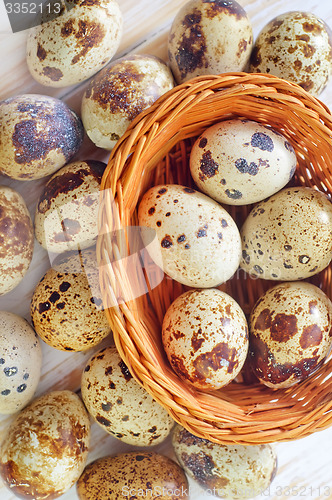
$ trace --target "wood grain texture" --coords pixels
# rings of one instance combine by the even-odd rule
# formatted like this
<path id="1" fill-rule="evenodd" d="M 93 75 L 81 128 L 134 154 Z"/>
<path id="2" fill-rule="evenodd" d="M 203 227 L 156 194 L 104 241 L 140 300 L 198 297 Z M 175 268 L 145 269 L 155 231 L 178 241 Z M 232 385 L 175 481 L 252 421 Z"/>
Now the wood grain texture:
<path id="1" fill-rule="evenodd" d="M 269 498 L 273 500 L 294 498 L 319 499 L 332 498 L 332 474 L 330 444 L 332 440 L 332 427 L 302 440 L 276 445 L 279 463 L 278 473 L 270 490 L 256 498 Z M 167 38 L 171 22 L 181 6 L 185 4 L 187 0 L 118 0 L 124 16 L 124 32 L 121 44 L 116 57 L 120 57 L 128 53 L 148 53 L 156 55 L 167 61 Z M 2 2 L 0 2 L 0 47 L 1 61 L 0 100 L 21 93 L 37 93 L 50 95 L 62 98 L 74 109 L 79 112 L 82 94 L 88 82 L 73 87 L 60 89 L 45 88 L 34 82 L 29 73 L 25 59 L 25 43 L 27 32 L 11 34 Z M 79 391 L 81 371 L 92 352 L 71 354 L 57 351 L 43 343 L 43 366 L 41 380 L 37 390 L 37 396 L 54 389 L 68 389 Z M 240 0 L 241 5 L 245 8 L 253 24 L 255 38 L 266 22 L 281 13 L 291 10 L 310 11 L 322 18 L 332 28 L 332 5 L 330 0 L 291 0 Z M 30 320 L 29 313 L 30 300 L 35 286 L 50 265 L 47 253 L 35 242 L 34 256 L 29 271 L 18 287 L 7 295 L 0 297 L 0 310 L 12 311 Z M 104 455 L 136 449 L 115 439 L 93 424 L 92 429 L 92 440 L 89 462 Z M 20 182 L 1 177 L 1 184 L 11 186 L 22 194 L 33 217 L 37 199 L 46 179 L 27 182 Z M 77 158 L 82 160 L 92 158 L 107 161 L 108 153 L 97 148 L 86 138 Z M 211 497 L 191 481 L 191 499 L 203 500 Z M 332 81 L 319 98 L 328 106 L 332 108 Z M 174 458 L 169 438 L 163 443 L 153 449 Z M 15 500 L 15 496 L 0 483 L 0 500 Z M 0 440 L 4 434 L 12 418 L 1 416 L 0 421 Z M 65 500 L 78 500 L 74 487 L 61 498 Z"/>

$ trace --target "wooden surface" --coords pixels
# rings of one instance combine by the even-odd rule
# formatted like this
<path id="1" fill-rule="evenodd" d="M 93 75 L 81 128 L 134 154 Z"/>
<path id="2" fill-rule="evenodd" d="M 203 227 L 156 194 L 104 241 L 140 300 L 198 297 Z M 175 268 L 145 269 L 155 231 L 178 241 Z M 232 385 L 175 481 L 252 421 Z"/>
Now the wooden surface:
<path id="1" fill-rule="evenodd" d="M 283 499 L 294 498 L 321 499 L 332 498 L 332 479 L 331 454 L 332 428 L 298 441 L 276 445 L 279 465 L 278 473 L 270 489 L 257 498 Z M 124 16 L 124 33 L 117 57 L 133 52 L 155 54 L 167 61 L 167 36 L 171 22 L 179 8 L 187 2 L 185 0 L 118 0 Z M 52 89 L 44 87 L 34 82 L 28 71 L 25 60 L 25 49 L 26 31 L 12 35 L 3 4 L 0 1 L 0 48 L 1 60 L 0 99 L 22 93 L 35 93 L 46 94 L 62 98 L 74 109 L 79 112 L 82 93 L 87 83 L 80 84 L 77 88 Z M 92 352 L 72 354 L 55 350 L 43 344 L 43 361 L 42 376 L 37 391 L 37 396 L 54 389 L 67 389 L 79 391 L 81 371 Z M 332 3 L 328 0 L 246 0 L 239 0 L 251 19 L 256 37 L 263 25 L 278 14 L 292 10 L 311 11 L 323 19 L 332 28 Z M 36 243 L 32 263 L 28 272 L 21 284 L 10 293 L 0 298 L 0 310 L 7 310 L 21 315 L 29 320 L 29 305 L 34 288 L 49 266 L 48 254 Z M 89 462 L 98 457 L 118 452 L 134 449 L 110 436 L 93 424 Z M 5 185 L 9 185 L 22 194 L 33 217 L 37 198 L 46 180 L 23 182 L 2 178 L 0 182 Z M 108 153 L 102 150 L 97 150 L 87 138 L 77 157 L 82 160 L 92 158 L 107 161 Z M 210 497 L 191 482 L 191 499 L 204 499 Z M 320 97 L 331 109 L 332 106 L 332 81 Z M 152 449 L 174 457 L 168 438 L 164 443 Z M 0 421 L 0 440 L 12 418 L 1 416 Z M 14 500 L 14 496 L 0 484 L 0 500 Z M 74 487 L 61 498 L 68 500 L 78 499 Z"/>

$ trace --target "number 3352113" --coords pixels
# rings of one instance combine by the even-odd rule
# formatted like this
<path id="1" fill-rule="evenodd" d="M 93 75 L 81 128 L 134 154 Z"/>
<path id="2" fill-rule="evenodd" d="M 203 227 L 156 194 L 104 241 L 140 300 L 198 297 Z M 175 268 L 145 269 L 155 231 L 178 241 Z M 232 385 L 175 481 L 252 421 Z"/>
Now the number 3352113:
<path id="1" fill-rule="evenodd" d="M 6 2 L 5 7 L 8 14 L 40 14 L 44 13 L 49 14 L 60 14 L 61 10 L 61 2 L 47 3 L 37 3 L 31 2 L 33 3 L 25 2 L 22 3 L 18 2 Z"/>

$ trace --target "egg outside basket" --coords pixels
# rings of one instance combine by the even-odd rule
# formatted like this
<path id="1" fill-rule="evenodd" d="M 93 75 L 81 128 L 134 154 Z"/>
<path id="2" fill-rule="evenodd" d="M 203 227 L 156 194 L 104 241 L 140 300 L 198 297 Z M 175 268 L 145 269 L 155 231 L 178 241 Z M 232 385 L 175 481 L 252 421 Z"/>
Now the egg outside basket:
<path id="1" fill-rule="evenodd" d="M 150 186 L 165 183 L 192 185 L 188 165 L 188 158 L 193 140 L 207 127 L 219 121 L 235 117 L 243 117 L 267 124 L 281 132 L 292 144 L 297 154 L 298 162 L 294 183 L 317 188 L 330 196 L 332 192 L 332 117 L 327 107 L 298 86 L 269 75 L 240 73 L 231 73 L 218 76 L 199 77 L 174 88 L 136 118 L 113 150 L 102 181 L 102 198 L 100 214 L 100 231 L 97 246 L 102 292 L 105 305 L 119 304 L 106 310 L 118 350 L 134 376 L 157 401 L 166 408 L 175 420 L 197 436 L 222 444 L 239 443 L 248 445 L 298 439 L 332 425 L 332 382 L 328 379 L 332 366 L 331 356 L 319 370 L 306 380 L 288 389 L 272 390 L 244 376 L 241 382 L 234 382 L 214 393 L 205 393 L 190 387 L 179 379 L 169 366 L 161 345 L 161 325 L 164 313 L 172 301 L 186 288 L 166 276 L 158 286 L 135 299 L 134 289 L 142 278 L 142 273 L 135 274 L 124 258 L 128 251 L 127 238 L 130 226 L 137 226 L 137 206 L 142 196 Z M 221 287 L 239 302 L 245 312 L 249 313 L 256 299 L 268 288 L 277 283 L 256 279 L 251 279 L 242 272 Z M 332 264 L 312 281 L 318 285 L 331 297 Z M 251 207 L 229 207 L 231 214 L 240 225 Z"/>

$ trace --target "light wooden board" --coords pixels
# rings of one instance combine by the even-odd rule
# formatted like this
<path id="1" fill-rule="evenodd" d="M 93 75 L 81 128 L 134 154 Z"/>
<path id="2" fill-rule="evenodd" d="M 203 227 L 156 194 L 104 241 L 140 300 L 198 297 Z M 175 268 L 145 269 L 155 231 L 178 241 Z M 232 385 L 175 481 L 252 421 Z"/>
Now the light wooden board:
<path id="1" fill-rule="evenodd" d="M 298 441 L 276 445 L 279 463 L 278 473 L 270 490 L 256 498 L 285 499 L 293 498 L 320 499 L 332 498 L 332 477 L 331 456 L 332 428 Z M 170 25 L 178 9 L 185 4 L 187 0 L 119 0 L 120 6 L 124 16 L 124 35 L 116 58 L 131 52 L 155 54 L 167 61 L 167 37 Z M 81 99 L 86 83 L 71 88 L 59 89 L 45 88 L 33 81 L 28 71 L 25 59 L 25 48 L 26 32 L 11 34 L 9 23 L 2 2 L 0 2 L 0 99 L 23 93 L 35 93 L 46 94 L 62 98 L 74 109 L 79 112 Z M 63 353 L 43 344 L 43 363 L 42 376 L 37 391 L 37 396 L 51 389 L 67 389 L 79 391 L 81 371 L 91 353 Z M 281 13 L 291 10 L 311 11 L 323 19 L 332 27 L 332 3 L 328 0 L 241 0 L 241 4 L 246 10 L 252 21 L 255 38 L 266 22 Z M 48 254 L 36 243 L 32 263 L 28 272 L 21 284 L 10 293 L 0 298 L 0 310 L 8 310 L 21 315 L 29 320 L 29 304 L 34 288 L 49 266 Z M 93 423 L 92 428 L 92 441 L 89 462 L 98 457 L 135 448 L 124 444 L 107 434 Z M 13 181 L 7 178 L 0 178 L 0 183 L 11 186 L 22 194 L 33 217 L 37 198 L 46 180 L 25 182 Z M 79 159 L 94 158 L 107 161 L 108 153 L 102 150 L 97 150 L 87 138 L 79 154 Z M 191 499 L 212 498 L 191 481 Z M 164 443 L 152 449 L 174 458 L 169 438 Z M 330 108 L 332 105 L 332 81 L 320 97 Z M 0 438 L 4 435 L 12 417 L 4 417 L 0 418 Z M 0 484 L 0 500 L 14 500 L 14 496 Z M 76 500 L 77 496 L 74 487 L 61 498 L 65 500 Z"/>

